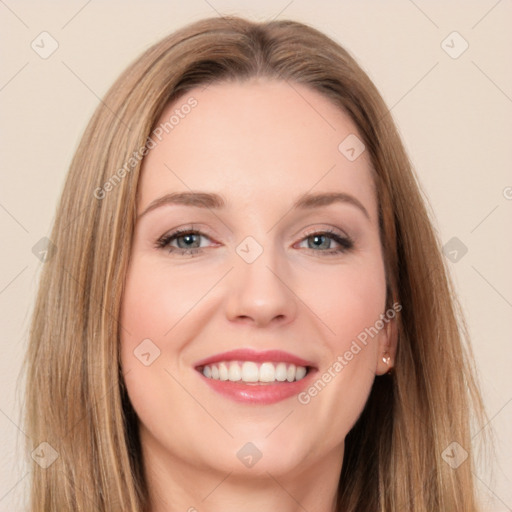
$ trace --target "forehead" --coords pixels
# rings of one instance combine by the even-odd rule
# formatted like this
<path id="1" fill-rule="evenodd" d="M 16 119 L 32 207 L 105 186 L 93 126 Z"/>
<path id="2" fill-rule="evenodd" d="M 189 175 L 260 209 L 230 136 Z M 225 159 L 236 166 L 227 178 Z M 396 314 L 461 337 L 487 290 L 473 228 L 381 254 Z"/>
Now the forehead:
<path id="1" fill-rule="evenodd" d="M 230 202 L 251 205 L 269 206 L 275 203 L 283 205 L 306 192 L 342 191 L 356 196 L 365 205 L 373 219 L 376 214 L 376 201 L 369 157 L 365 150 L 355 160 L 347 158 L 345 140 L 358 151 L 361 137 L 350 117 L 327 98 L 303 85 L 263 79 L 257 79 L 242 83 L 217 83 L 204 88 L 193 89 L 165 108 L 151 137 L 155 144 L 144 159 L 139 187 L 138 211 L 142 211 L 150 202 L 166 193 L 195 190 L 220 193 Z"/>

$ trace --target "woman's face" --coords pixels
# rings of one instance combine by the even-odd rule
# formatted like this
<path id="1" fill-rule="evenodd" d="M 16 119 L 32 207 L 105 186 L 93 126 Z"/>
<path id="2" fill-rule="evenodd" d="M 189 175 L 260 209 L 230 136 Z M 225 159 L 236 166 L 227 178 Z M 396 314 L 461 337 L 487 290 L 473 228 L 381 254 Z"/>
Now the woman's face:
<path id="1" fill-rule="evenodd" d="M 121 355 L 128 394 L 140 421 L 140 433 L 145 459 L 161 472 L 205 470 L 246 474 L 306 474 L 308 469 L 341 468 L 344 439 L 364 408 L 375 376 L 389 370 L 381 356 L 394 350 L 394 312 L 385 312 L 385 272 L 379 237 L 377 201 L 370 172 L 370 162 L 351 119 L 321 95 L 301 85 L 277 81 L 255 80 L 244 83 L 223 83 L 196 89 L 166 108 L 152 137 L 154 145 L 145 158 L 139 185 L 138 215 L 122 306 Z"/>

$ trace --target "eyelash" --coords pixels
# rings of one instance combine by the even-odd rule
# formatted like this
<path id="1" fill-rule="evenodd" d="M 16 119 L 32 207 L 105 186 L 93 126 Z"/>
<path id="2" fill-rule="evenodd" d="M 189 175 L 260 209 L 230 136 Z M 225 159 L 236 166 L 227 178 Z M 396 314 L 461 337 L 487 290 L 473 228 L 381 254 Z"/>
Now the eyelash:
<path id="1" fill-rule="evenodd" d="M 187 255 L 192 256 L 200 252 L 203 248 L 200 247 L 188 249 L 177 248 L 169 245 L 172 241 L 182 236 L 191 234 L 203 236 L 209 238 L 207 235 L 199 231 L 191 229 L 178 229 L 173 232 L 162 236 L 156 241 L 155 246 L 158 249 L 167 249 L 169 253 L 178 253 L 182 255 Z M 326 256 L 335 256 L 350 251 L 354 245 L 354 241 L 348 236 L 343 237 L 332 230 L 324 230 L 322 231 L 313 231 L 307 234 L 300 240 L 301 242 L 315 235 L 320 236 L 326 236 L 338 243 L 340 247 L 333 249 L 317 251 L 308 247 L 310 251 L 323 253 Z"/>

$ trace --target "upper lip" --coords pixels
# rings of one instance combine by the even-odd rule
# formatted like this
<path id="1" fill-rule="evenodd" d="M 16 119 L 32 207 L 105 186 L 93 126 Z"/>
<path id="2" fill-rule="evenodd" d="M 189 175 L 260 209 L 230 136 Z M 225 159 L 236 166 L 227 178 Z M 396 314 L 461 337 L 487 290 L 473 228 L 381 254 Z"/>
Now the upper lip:
<path id="1" fill-rule="evenodd" d="M 281 362 L 292 363 L 297 366 L 310 367 L 314 367 L 314 363 L 310 361 L 306 360 L 288 352 L 280 350 L 271 350 L 259 351 L 243 348 L 245 349 L 237 349 L 216 354 L 196 362 L 195 367 L 200 367 L 222 361 L 231 361 L 235 360 L 243 361 L 266 362 Z"/>

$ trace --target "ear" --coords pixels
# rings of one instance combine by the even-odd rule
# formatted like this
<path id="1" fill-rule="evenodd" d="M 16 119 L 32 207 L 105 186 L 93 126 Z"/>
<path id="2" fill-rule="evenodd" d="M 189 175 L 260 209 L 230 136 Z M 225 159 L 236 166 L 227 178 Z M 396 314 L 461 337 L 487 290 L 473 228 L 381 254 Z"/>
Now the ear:
<path id="1" fill-rule="evenodd" d="M 378 375 L 382 375 L 388 372 L 395 365 L 398 337 L 397 317 L 398 313 L 401 309 L 401 305 L 395 301 L 392 307 L 386 311 L 384 320 L 385 325 L 379 334 L 378 339 L 377 360 L 375 373 Z M 387 311 L 394 310 L 395 314 L 391 319 Z M 390 357 L 388 365 L 383 359 L 387 358 Z"/>

